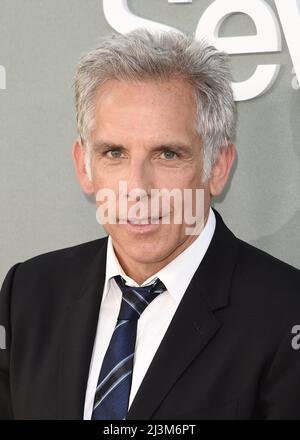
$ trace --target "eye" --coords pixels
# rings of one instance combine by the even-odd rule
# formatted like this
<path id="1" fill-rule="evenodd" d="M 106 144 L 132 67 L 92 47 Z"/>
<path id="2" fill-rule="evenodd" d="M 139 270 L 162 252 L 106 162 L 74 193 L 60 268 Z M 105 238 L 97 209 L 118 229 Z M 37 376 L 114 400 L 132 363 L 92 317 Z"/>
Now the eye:
<path id="1" fill-rule="evenodd" d="M 112 149 L 111 149 L 105 152 L 106 155 L 108 155 L 108 157 L 115 159 L 116 157 L 116 159 L 121 157 L 122 155 L 122 153 L 120 149 L 116 148 Z"/>
<path id="2" fill-rule="evenodd" d="M 162 156 L 163 155 L 165 159 L 169 160 L 173 159 L 178 156 L 177 155 L 174 151 L 170 150 L 166 150 L 162 152 Z"/>

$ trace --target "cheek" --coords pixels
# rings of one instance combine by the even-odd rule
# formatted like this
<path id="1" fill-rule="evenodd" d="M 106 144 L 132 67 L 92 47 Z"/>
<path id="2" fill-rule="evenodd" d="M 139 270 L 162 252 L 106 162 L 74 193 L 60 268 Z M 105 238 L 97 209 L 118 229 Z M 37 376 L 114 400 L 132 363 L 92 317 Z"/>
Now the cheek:
<path id="1" fill-rule="evenodd" d="M 96 189 L 96 190 L 105 189 L 105 188 L 112 189 L 117 195 L 118 189 L 118 187 L 120 179 L 118 175 L 114 175 L 114 173 L 108 172 L 109 171 L 105 168 L 101 169 L 102 168 L 98 168 L 94 171 L 93 176 L 93 182 Z"/>
<path id="2" fill-rule="evenodd" d="M 185 175 L 185 181 L 187 185 L 191 188 L 201 188 L 203 187 L 202 180 L 203 170 L 201 164 L 195 163 Z"/>
<path id="3" fill-rule="evenodd" d="M 163 169 L 156 170 L 155 175 L 154 173 L 155 178 L 156 188 L 192 188 L 199 187 L 201 180 L 201 167 L 193 164 L 188 164 L 190 165 L 182 166 L 177 168 Z"/>
<path id="4" fill-rule="evenodd" d="M 199 168 L 193 167 L 189 167 L 189 169 L 182 170 L 181 172 L 175 174 L 168 179 L 168 184 L 171 188 L 171 186 L 180 188 L 184 189 L 185 188 L 189 188 L 191 189 L 195 188 L 199 188 L 203 187 L 201 177 L 202 179 L 202 173 L 200 167 Z"/>

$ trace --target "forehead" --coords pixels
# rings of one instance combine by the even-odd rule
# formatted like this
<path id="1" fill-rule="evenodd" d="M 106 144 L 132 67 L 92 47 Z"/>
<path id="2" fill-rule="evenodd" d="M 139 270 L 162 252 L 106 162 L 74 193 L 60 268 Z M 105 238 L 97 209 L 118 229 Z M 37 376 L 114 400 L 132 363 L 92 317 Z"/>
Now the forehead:
<path id="1" fill-rule="evenodd" d="M 119 130 L 121 132 L 134 133 L 138 130 L 145 136 L 158 131 L 160 135 L 164 132 L 183 132 L 194 131 L 196 118 L 196 102 L 193 87 L 188 82 L 181 79 L 168 79 L 170 80 L 158 81 L 152 80 L 144 81 L 109 80 L 97 90 L 95 101 L 95 131 L 106 131 L 111 132 L 116 136 Z"/>

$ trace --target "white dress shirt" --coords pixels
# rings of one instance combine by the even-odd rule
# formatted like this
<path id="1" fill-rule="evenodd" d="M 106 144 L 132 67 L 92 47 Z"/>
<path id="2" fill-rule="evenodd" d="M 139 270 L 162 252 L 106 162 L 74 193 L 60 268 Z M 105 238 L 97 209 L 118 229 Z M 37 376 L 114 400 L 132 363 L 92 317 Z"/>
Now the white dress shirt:
<path id="1" fill-rule="evenodd" d="M 157 277 L 163 282 L 167 290 L 156 297 L 146 308 L 138 320 L 133 372 L 129 403 L 129 408 L 153 358 L 184 294 L 193 276 L 205 254 L 213 236 L 216 223 L 215 215 L 211 207 L 207 221 L 198 237 L 186 249 L 167 265 L 146 280 L 141 286 L 151 283 Z M 139 286 L 136 282 L 125 274 L 115 254 L 111 237 L 109 235 L 107 246 L 106 269 L 106 275 L 98 322 L 90 368 L 85 399 L 84 420 L 91 419 L 95 393 L 101 366 L 116 324 L 122 300 L 122 294 L 113 277 L 120 274 L 126 281 L 126 285 Z"/>

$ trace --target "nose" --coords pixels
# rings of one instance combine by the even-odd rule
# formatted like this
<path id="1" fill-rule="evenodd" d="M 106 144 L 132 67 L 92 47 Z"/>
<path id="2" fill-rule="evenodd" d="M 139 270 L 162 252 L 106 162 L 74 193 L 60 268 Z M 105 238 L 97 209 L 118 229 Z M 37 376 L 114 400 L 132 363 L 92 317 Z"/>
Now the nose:
<path id="1" fill-rule="evenodd" d="M 155 171 L 152 163 L 151 162 L 151 158 L 147 157 L 147 153 L 143 154 L 145 152 L 141 151 L 138 154 L 132 155 L 126 164 L 125 172 L 122 176 L 126 183 L 121 186 L 119 181 L 119 203 L 118 207 L 119 211 L 119 218 L 125 218 L 129 217 L 138 218 L 146 218 L 152 215 L 151 200 L 151 189 L 154 188 Z"/>
<path id="2" fill-rule="evenodd" d="M 142 198 L 146 194 L 150 197 L 151 190 L 153 183 L 153 171 L 151 166 L 149 162 L 146 158 L 142 157 L 136 157 L 131 159 L 128 166 L 127 183 L 128 196 L 130 191 L 134 197 Z"/>

